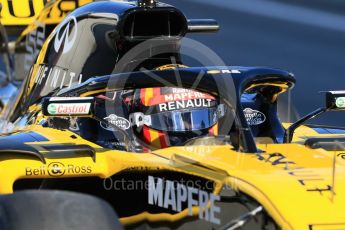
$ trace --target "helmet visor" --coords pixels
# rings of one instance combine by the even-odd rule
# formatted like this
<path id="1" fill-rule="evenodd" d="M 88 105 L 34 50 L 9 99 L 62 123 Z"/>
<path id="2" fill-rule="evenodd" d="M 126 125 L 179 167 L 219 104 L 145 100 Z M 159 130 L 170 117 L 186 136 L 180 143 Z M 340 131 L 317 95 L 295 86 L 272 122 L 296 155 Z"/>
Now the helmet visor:
<path id="1" fill-rule="evenodd" d="M 132 121 L 139 127 L 145 125 L 151 128 L 162 131 L 172 131 L 176 132 L 189 131 L 195 131 L 200 130 L 207 129 L 215 125 L 224 112 L 223 111 L 224 107 L 222 106 L 215 107 L 202 109 L 182 110 L 178 110 L 166 112 L 157 113 L 149 115 L 145 115 L 142 113 L 138 113 L 132 114 Z"/>

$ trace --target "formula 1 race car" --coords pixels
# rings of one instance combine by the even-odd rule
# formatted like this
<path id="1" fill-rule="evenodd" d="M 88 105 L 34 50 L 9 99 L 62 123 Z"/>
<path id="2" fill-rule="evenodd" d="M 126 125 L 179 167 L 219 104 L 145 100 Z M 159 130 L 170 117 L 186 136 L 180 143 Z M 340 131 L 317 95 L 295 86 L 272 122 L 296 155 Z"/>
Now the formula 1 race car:
<path id="1" fill-rule="evenodd" d="M 151 0 L 134 1 L 99 1 L 80 7 L 67 16 L 52 32 L 43 45 L 37 59 L 24 83 L 24 87 L 8 119 L 14 126 L 13 131 L 0 137 L 0 229 L 143 229 L 147 228 L 170 229 L 344 229 L 345 214 L 342 210 L 345 203 L 343 195 L 345 169 L 344 154 L 345 130 L 321 126 L 303 125 L 310 119 L 328 111 L 345 110 L 345 91 L 325 92 L 325 106 L 307 115 L 293 124 L 281 123 L 277 113 L 278 97 L 296 84 L 293 74 L 282 70 L 258 67 L 208 66 L 190 67 L 183 61 L 181 46 L 183 37 L 190 32 L 215 32 L 220 28 L 214 19 L 187 19 L 184 14 L 173 6 Z M 216 59 L 211 53 L 209 59 Z"/>

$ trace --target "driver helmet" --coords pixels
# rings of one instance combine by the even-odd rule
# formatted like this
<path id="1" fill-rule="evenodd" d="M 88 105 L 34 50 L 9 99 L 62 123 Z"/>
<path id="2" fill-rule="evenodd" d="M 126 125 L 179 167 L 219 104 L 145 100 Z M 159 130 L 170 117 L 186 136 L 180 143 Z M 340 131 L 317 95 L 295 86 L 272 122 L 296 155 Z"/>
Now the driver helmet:
<path id="1" fill-rule="evenodd" d="M 179 146 L 184 144 L 188 141 L 195 138 L 203 136 L 216 136 L 218 133 L 218 121 L 224 114 L 224 106 L 218 103 L 216 98 L 208 94 L 190 89 L 177 88 L 171 87 L 163 87 L 159 88 L 149 88 L 133 90 L 130 94 L 123 98 L 128 107 L 129 120 L 132 126 L 133 133 L 150 149 L 159 149 L 171 146 Z"/>

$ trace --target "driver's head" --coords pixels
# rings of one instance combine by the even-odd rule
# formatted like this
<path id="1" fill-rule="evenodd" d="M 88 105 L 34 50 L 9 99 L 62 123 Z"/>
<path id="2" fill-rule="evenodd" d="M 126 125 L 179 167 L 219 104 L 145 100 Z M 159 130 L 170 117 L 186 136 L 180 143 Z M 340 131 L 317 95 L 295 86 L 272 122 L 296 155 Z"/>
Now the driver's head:
<path id="1" fill-rule="evenodd" d="M 217 135 L 218 129 L 218 120 L 224 113 L 224 109 L 213 96 L 200 92 L 188 89 L 166 87 L 161 88 L 148 88 L 135 90 L 128 94 L 124 99 L 128 107 L 129 118 L 134 134 L 151 149 L 158 149 L 172 146 L 181 145 L 193 138 L 210 135 Z"/>

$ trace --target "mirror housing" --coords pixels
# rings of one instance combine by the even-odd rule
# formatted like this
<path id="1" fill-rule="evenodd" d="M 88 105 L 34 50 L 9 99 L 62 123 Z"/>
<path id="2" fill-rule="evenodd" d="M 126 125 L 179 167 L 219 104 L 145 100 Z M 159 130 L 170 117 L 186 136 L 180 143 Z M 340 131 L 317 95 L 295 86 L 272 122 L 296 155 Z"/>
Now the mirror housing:
<path id="1" fill-rule="evenodd" d="M 284 143 L 290 143 L 292 140 L 294 132 L 297 128 L 305 123 L 305 122 L 322 114 L 329 111 L 341 111 L 345 110 L 345 91 L 326 91 L 325 94 L 326 104 L 324 108 L 320 108 L 314 111 L 303 117 L 299 120 L 290 126 L 286 131 L 284 137 Z"/>
<path id="2" fill-rule="evenodd" d="M 51 117 L 90 117 L 90 118 L 94 116 L 94 112 L 95 98 L 93 97 L 47 97 L 42 100 L 42 112 L 44 116 Z"/>
<path id="3" fill-rule="evenodd" d="M 329 91 L 325 93 L 326 99 L 326 108 L 329 110 L 335 111 L 340 110 L 345 110 L 345 91 Z"/>
<path id="4" fill-rule="evenodd" d="M 191 33 L 203 33 L 203 32 L 207 33 L 218 32 L 220 28 L 220 27 L 217 21 L 213 19 L 189 19 L 188 22 L 188 32 Z"/>

